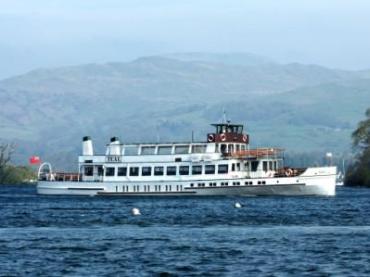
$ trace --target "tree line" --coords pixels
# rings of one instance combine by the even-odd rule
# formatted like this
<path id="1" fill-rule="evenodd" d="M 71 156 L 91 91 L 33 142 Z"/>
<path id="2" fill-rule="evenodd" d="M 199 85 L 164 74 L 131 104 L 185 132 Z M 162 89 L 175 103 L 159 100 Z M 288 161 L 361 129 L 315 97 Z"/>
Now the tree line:
<path id="1" fill-rule="evenodd" d="M 356 186 L 366 186 L 370 187 L 370 108 L 368 108 L 365 114 L 366 118 L 359 122 L 357 129 L 352 133 L 353 144 L 353 148 L 355 152 L 355 159 L 348 168 L 345 180 L 345 185 Z"/>
<path id="2" fill-rule="evenodd" d="M 14 154 L 15 146 L 12 144 L 0 144 L 0 184 L 18 184 L 30 182 L 30 180 L 35 180 L 36 176 L 34 171 L 30 167 L 24 166 L 16 166 L 11 164 L 11 159 L 13 152 Z"/>

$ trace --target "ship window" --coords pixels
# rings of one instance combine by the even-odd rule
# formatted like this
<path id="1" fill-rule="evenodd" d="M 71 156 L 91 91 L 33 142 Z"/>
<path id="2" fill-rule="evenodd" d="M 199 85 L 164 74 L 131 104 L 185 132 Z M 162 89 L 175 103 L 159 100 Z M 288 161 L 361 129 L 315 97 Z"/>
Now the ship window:
<path id="1" fill-rule="evenodd" d="M 246 170 L 249 170 L 249 162 L 245 162 L 244 166 Z"/>
<path id="2" fill-rule="evenodd" d="M 263 161 L 263 171 L 267 171 L 268 169 L 267 170 L 268 164 L 268 162 L 267 161 Z"/>
<path id="3" fill-rule="evenodd" d="M 241 165 L 240 163 L 235 164 L 237 165 L 237 171 L 240 171 Z"/>
<path id="4" fill-rule="evenodd" d="M 198 166 L 192 166 L 192 175 L 198 175 L 202 174 L 202 166 L 200 165 L 196 165 Z"/>
<path id="5" fill-rule="evenodd" d="M 218 172 L 219 174 L 223 174 L 228 173 L 228 165 L 226 164 L 222 164 L 218 165 Z"/>
<path id="6" fill-rule="evenodd" d="M 192 153 L 205 153 L 206 151 L 206 145 L 192 145 Z"/>
<path id="7" fill-rule="evenodd" d="M 232 163 L 232 167 L 231 171 L 235 171 L 235 163 Z"/>
<path id="8" fill-rule="evenodd" d="M 215 165 L 206 165 L 205 168 L 205 174 L 214 174 L 215 172 Z"/>
<path id="9" fill-rule="evenodd" d="M 274 170 L 277 170 L 277 163 L 278 162 L 274 161 Z"/>
<path id="10" fill-rule="evenodd" d="M 164 175 L 164 167 L 162 166 L 156 166 L 158 167 L 154 167 L 154 175 L 156 176 L 160 176 Z"/>
<path id="11" fill-rule="evenodd" d="M 234 152 L 234 145 L 233 144 L 229 144 L 229 151 L 227 152 Z"/>
<path id="12" fill-rule="evenodd" d="M 240 149 L 240 145 L 238 143 L 236 146 L 236 151 L 239 151 Z"/>
<path id="13" fill-rule="evenodd" d="M 99 166 L 97 166 L 97 172 L 98 176 L 103 176 L 104 171 L 103 170 L 103 166 L 101 165 Z"/>
<path id="14" fill-rule="evenodd" d="M 179 174 L 182 175 L 189 175 L 189 166 L 180 166 L 179 169 Z"/>
<path id="15" fill-rule="evenodd" d="M 115 168 L 113 167 L 106 167 L 105 174 L 105 176 L 114 176 L 115 174 Z"/>
<path id="16" fill-rule="evenodd" d="M 118 167 L 118 170 L 117 175 L 120 176 L 126 176 L 127 174 L 127 167 Z"/>
<path id="17" fill-rule="evenodd" d="M 138 146 L 125 146 L 124 151 L 124 155 L 129 156 L 137 156 L 138 154 L 138 148 L 139 150 Z"/>
<path id="18" fill-rule="evenodd" d="M 84 175 L 87 176 L 93 176 L 93 167 L 91 166 L 85 166 L 84 169 Z"/>
<path id="19" fill-rule="evenodd" d="M 167 175 L 170 176 L 176 175 L 176 166 L 168 166 L 167 169 Z"/>
<path id="20" fill-rule="evenodd" d="M 269 163 L 269 170 L 273 170 L 273 163 L 271 160 Z"/>
<path id="21" fill-rule="evenodd" d="M 182 146 L 183 145 L 179 146 L 175 146 L 175 154 L 188 154 L 189 148 L 189 146 L 188 145 Z"/>
<path id="22" fill-rule="evenodd" d="M 154 155 L 155 153 L 155 147 L 153 146 L 143 146 L 141 149 L 141 155 Z"/>
<path id="23" fill-rule="evenodd" d="M 259 162 L 257 161 L 252 161 L 251 164 L 251 171 L 255 172 L 256 171 L 257 171 L 258 166 Z"/>
<path id="24" fill-rule="evenodd" d="M 221 147 L 220 149 L 221 153 L 226 153 L 227 152 L 227 148 L 226 144 L 221 144 L 220 148 Z"/>
<path id="25" fill-rule="evenodd" d="M 159 146 L 158 149 L 158 154 L 161 155 L 170 155 L 172 152 L 172 146 Z"/>
<path id="26" fill-rule="evenodd" d="M 152 172 L 151 167 L 142 167 L 142 176 L 150 176 L 151 174 L 151 170 Z"/>
<path id="27" fill-rule="evenodd" d="M 139 167 L 130 167 L 129 174 L 130 172 L 130 176 L 138 176 L 139 174 Z"/>

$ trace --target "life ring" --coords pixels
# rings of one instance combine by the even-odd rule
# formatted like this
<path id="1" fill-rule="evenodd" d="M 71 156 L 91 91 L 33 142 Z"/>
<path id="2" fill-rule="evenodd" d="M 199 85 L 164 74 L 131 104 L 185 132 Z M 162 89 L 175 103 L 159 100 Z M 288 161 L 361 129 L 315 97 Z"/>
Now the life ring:
<path id="1" fill-rule="evenodd" d="M 286 176 L 289 177 L 293 175 L 293 170 L 290 168 L 286 170 L 285 173 Z"/>
<path id="2" fill-rule="evenodd" d="M 247 137 L 244 133 L 242 137 L 243 142 L 247 142 Z"/>
<path id="3" fill-rule="evenodd" d="M 226 135 L 225 134 L 221 134 L 220 137 L 221 141 L 226 141 Z"/>
<path id="4" fill-rule="evenodd" d="M 208 142 L 214 142 L 215 138 L 213 134 L 209 134 L 208 137 L 207 141 L 208 139 Z"/>

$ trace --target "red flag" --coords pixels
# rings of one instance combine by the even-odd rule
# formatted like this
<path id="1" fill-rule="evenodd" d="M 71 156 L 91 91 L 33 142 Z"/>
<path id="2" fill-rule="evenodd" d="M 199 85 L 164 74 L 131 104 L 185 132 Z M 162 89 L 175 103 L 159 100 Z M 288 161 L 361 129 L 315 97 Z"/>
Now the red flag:
<path id="1" fill-rule="evenodd" d="M 40 164 L 41 160 L 40 161 L 40 157 L 36 156 L 31 156 L 29 160 L 29 162 L 31 165 L 34 164 Z"/>

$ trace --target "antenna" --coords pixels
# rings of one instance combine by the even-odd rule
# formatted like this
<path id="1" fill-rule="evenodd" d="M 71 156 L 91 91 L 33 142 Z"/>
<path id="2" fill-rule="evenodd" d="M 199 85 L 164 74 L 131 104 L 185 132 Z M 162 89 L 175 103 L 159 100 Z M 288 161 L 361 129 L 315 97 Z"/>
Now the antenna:
<path id="1" fill-rule="evenodd" d="M 222 121 L 224 121 L 221 123 L 227 123 L 227 119 L 226 115 L 225 108 L 223 108 L 223 117 Z"/>
<path id="2" fill-rule="evenodd" d="M 194 131 L 192 130 L 191 141 L 193 144 L 194 140 Z"/>

